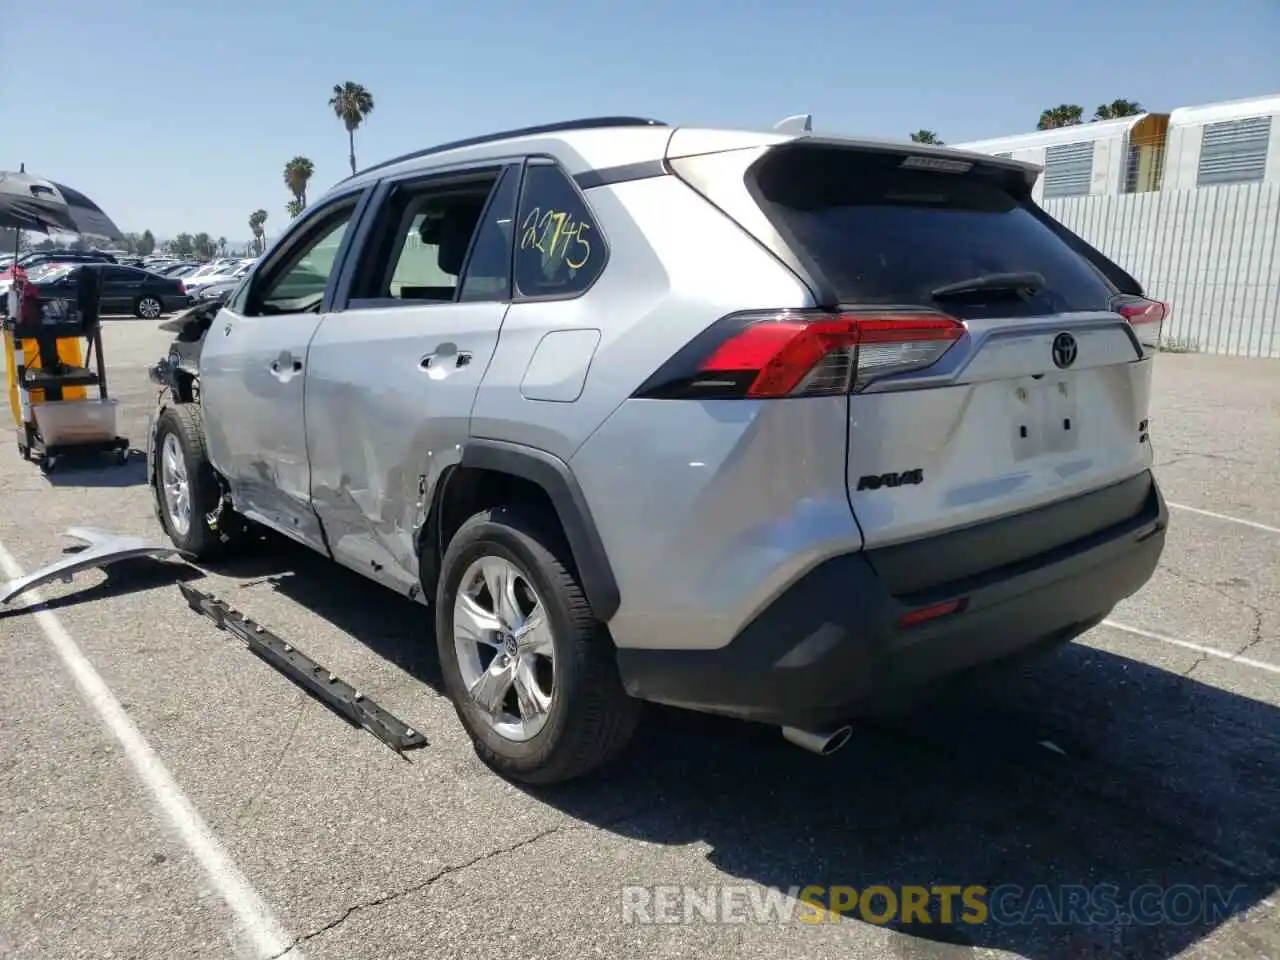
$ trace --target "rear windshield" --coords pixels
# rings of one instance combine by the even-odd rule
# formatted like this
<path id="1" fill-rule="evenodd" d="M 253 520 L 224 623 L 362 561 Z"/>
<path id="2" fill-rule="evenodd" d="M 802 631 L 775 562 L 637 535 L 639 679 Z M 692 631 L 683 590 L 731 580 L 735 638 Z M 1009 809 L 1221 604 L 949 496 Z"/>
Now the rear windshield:
<path id="1" fill-rule="evenodd" d="M 905 155 L 805 146 L 769 155 L 755 173 L 755 188 L 762 207 L 793 249 L 828 280 L 841 303 L 929 305 L 968 317 L 1026 315 L 1083 310 L 1105 310 L 1114 291 L 1100 272 L 1056 235 L 1009 191 L 1003 174 L 987 168 L 959 174 L 900 168 Z M 1038 294 L 1027 302 L 1009 292 L 981 293 L 935 301 L 931 292 L 943 286 L 996 273 L 1040 273 L 1045 283 Z"/>

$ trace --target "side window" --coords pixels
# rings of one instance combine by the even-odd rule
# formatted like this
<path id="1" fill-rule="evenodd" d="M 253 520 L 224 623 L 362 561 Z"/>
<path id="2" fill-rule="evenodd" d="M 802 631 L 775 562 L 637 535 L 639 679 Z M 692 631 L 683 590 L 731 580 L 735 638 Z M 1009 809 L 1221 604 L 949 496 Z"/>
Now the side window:
<path id="1" fill-rule="evenodd" d="M 261 284 L 251 291 L 246 315 L 268 315 L 310 312 L 319 308 L 339 251 L 356 207 L 355 198 L 304 227 L 298 241 L 282 248 L 283 258 L 276 263 L 269 265 Z"/>
<path id="2" fill-rule="evenodd" d="M 116 266 L 109 266 L 102 269 L 102 280 L 109 282 L 130 282 L 141 278 L 128 268 Z"/>
<path id="3" fill-rule="evenodd" d="M 362 257 L 350 305 L 359 309 L 433 303 L 452 303 L 457 299 L 463 268 L 500 171 L 492 175 L 473 179 L 407 183 L 396 187 L 387 198 Z"/>
<path id="4" fill-rule="evenodd" d="M 600 274 L 607 256 L 607 248 L 590 211 L 578 190 L 559 167 L 550 163 L 531 163 L 526 170 L 517 222 L 517 237 L 514 274 L 517 291 L 522 297 L 574 297 L 585 291 Z"/>
<path id="5" fill-rule="evenodd" d="M 518 169 L 509 169 L 504 172 L 485 212 L 467 265 L 459 298 L 459 302 L 496 301 L 508 301 L 511 295 L 512 247 L 519 175 Z"/>

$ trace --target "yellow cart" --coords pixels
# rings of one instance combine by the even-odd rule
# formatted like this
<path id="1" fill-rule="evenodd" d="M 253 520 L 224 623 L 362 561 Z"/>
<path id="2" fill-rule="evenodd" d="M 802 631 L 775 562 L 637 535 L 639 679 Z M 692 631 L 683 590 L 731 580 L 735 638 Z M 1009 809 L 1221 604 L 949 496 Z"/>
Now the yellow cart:
<path id="1" fill-rule="evenodd" d="M 116 402 L 109 397 L 97 306 L 98 290 L 96 271 L 85 269 L 77 298 L 41 298 L 36 287 L 26 284 L 15 298 L 17 309 L 4 319 L 3 326 L 9 405 L 17 433 L 19 450 L 25 459 L 38 461 L 42 472 L 49 473 L 63 456 L 86 453 L 115 453 L 121 464 L 128 461 L 129 441 L 117 434 Z"/>

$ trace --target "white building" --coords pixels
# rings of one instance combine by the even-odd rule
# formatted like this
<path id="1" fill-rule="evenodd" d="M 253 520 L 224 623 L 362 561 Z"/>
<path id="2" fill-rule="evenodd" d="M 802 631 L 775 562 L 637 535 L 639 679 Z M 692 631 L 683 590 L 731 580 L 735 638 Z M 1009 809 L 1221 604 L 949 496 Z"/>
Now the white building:
<path id="1" fill-rule="evenodd" d="M 1280 182 L 1280 95 L 1177 108 L 1170 114 L 1164 180 L 1164 189 L 1190 189 L 1227 183 Z"/>
<path id="2" fill-rule="evenodd" d="M 1027 161 L 1045 168 L 1033 194 L 1038 201 L 1057 198 L 1191 189 L 1233 183 L 1280 182 L 1280 95 L 1174 109 L 1171 113 L 1153 113 L 980 141 L 952 144 L 957 148 Z"/>

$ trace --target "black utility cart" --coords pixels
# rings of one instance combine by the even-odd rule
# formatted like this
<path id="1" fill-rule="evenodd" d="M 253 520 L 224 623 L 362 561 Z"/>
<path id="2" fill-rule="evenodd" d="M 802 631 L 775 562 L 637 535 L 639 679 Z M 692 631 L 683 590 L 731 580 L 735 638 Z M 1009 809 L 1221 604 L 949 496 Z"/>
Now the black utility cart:
<path id="1" fill-rule="evenodd" d="M 121 464 L 128 462 L 129 441 L 116 433 L 116 404 L 109 396 L 99 317 L 99 273 L 93 268 L 79 268 L 74 298 L 41 298 L 36 288 L 26 283 L 17 297 L 17 309 L 4 319 L 5 347 L 12 355 L 17 399 L 13 414 L 17 429 L 19 450 L 25 459 L 37 461 L 43 473 L 49 473 L 63 457 L 113 453 Z M 81 396 L 66 397 L 69 391 Z"/>

